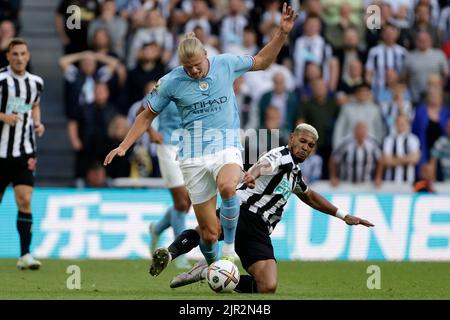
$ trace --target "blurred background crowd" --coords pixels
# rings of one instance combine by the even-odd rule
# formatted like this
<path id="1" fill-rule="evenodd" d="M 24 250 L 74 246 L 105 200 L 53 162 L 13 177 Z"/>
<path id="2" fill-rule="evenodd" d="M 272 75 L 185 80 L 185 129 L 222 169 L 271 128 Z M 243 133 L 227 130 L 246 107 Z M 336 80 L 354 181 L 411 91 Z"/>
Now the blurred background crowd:
<path id="1" fill-rule="evenodd" d="M 240 112 L 242 129 L 268 129 L 268 137 L 259 137 L 258 143 L 242 139 L 248 155 L 252 149 L 267 150 L 271 145 L 286 144 L 290 133 L 298 123 L 306 122 L 316 127 L 320 136 L 315 154 L 302 164 L 303 174 L 308 181 L 327 180 L 336 187 L 340 182 L 381 184 L 385 181 L 415 185 L 418 191 L 430 191 L 429 181 L 450 181 L 450 111 L 449 106 L 450 0 L 387 0 L 379 1 L 357 0 L 293 0 L 288 2 L 300 13 L 295 27 L 275 63 L 264 71 L 250 72 L 235 81 L 234 86 Z M 61 103 L 67 118 L 67 135 L 76 158 L 73 173 L 77 186 L 107 186 L 109 178 L 128 177 L 159 177 L 159 172 L 154 146 L 146 136 L 138 142 L 132 151 L 105 170 L 101 163 L 106 153 L 123 139 L 134 119 L 143 97 L 163 75 L 179 64 L 176 51 L 178 42 L 186 32 L 194 32 L 204 44 L 209 57 L 222 53 L 254 55 L 274 36 L 281 16 L 282 0 L 61 0 L 55 13 L 55 25 L 64 53 L 58 61 L 64 83 L 64 99 Z M 7 65 L 5 51 L 9 40 L 20 33 L 20 1 L 0 1 L 0 67 Z M 80 21 L 74 20 L 74 12 L 80 16 Z M 377 4 L 375 11 L 366 8 Z"/>

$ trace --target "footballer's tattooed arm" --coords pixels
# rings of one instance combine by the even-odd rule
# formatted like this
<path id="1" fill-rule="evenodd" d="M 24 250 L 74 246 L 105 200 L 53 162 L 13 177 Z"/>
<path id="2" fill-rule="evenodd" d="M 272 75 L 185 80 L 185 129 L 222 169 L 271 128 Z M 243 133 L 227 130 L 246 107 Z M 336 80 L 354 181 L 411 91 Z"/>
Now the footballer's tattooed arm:
<path id="1" fill-rule="evenodd" d="M 246 186 L 250 188 L 254 188 L 256 179 L 257 179 L 262 175 L 268 175 L 273 173 L 273 170 L 271 164 L 265 159 L 260 159 L 246 172 L 245 172 L 244 176 L 243 181 Z"/>
<path id="2" fill-rule="evenodd" d="M 318 193 L 308 188 L 307 192 L 303 193 L 299 192 L 295 192 L 299 199 L 309 206 L 323 213 L 328 214 L 332 216 L 337 216 L 338 208 L 337 208 Z M 360 224 L 367 227 L 373 227 L 373 224 L 367 220 L 356 217 L 347 213 L 343 219 L 348 225 L 356 225 Z"/>

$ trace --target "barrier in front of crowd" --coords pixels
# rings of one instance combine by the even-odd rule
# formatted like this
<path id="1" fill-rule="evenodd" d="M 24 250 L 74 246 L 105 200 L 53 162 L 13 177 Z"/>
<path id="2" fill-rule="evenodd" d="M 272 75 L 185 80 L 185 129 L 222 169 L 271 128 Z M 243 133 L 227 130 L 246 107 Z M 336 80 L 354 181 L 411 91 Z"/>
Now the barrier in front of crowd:
<path id="1" fill-rule="evenodd" d="M 333 192 L 327 192 L 323 195 L 341 209 L 369 220 L 375 224 L 375 228 L 369 229 L 361 226 L 351 227 L 339 219 L 316 212 L 293 196 L 289 200 L 282 219 L 272 235 L 277 260 L 395 260 L 408 261 L 431 260 L 450 260 L 450 193 L 419 195 L 411 193 Z M 81 190 L 73 189 L 35 188 L 32 201 L 33 221 L 33 235 L 32 250 L 35 255 L 42 258 L 115 258 L 119 259 L 149 258 L 148 244 L 150 239 L 148 231 L 149 223 L 160 219 L 171 202 L 170 193 L 164 189 L 91 189 Z M 16 228 L 17 207 L 14 202 L 14 193 L 8 188 L 0 208 L 0 258 L 17 257 L 19 253 L 19 240 Z M 172 229 L 161 236 L 161 245 L 168 245 L 173 239 Z M 187 215 L 187 225 L 190 229 L 196 225 L 194 213 Z M 188 254 L 190 258 L 198 259 L 202 253 L 197 249 Z"/>

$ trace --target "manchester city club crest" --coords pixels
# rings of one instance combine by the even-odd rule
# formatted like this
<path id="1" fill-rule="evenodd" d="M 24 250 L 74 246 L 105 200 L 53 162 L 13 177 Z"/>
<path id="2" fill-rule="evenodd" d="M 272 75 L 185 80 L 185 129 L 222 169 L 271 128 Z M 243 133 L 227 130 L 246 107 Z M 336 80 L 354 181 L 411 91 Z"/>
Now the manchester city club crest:
<path id="1" fill-rule="evenodd" d="M 201 81 L 200 80 L 199 85 L 200 90 L 204 91 L 208 90 L 209 86 L 209 84 L 205 81 Z"/>

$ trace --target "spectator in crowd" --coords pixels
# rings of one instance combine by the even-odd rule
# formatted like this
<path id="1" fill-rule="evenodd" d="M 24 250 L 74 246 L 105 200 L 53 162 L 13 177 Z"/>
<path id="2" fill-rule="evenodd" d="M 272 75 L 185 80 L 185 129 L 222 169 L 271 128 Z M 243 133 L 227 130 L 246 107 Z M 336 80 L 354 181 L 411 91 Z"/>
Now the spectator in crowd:
<path id="1" fill-rule="evenodd" d="M 401 113 L 397 115 L 395 126 L 396 130 L 386 137 L 383 143 L 383 165 L 385 168 L 385 175 L 384 180 L 389 181 L 393 181 L 398 184 L 409 183 L 407 184 L 412 184 L 416 181 L 415 168 L 420 159 L 420 143 L 417 136 L 410 132 L 410 121 L 409 117 Z"/>
<path id="2" fill-rule="evenodd" d="M 300 164 L 301 169 L 302 173 L 302 176 L 306 183 L 311 183 L 322 179 L 323 174 L 322 176 L 323 161 L 322 157 L 320 155 L 316 154 L 316 149 L 314 149 L 308 158 Z"/>
<path id="3" fill-rule="evenodd" d="M 335 96 L 336 97 L 336 101 L 339 106 L 342 106 L 349 103 L 349 102 L 353 97 L 357 87 L 364 82 L 363 64 L 358 60 L 354 60 L 349 63 L 348 74 L 342 78 Z"/>
<path id="4" fill-rule="evenodd" d="M 138 178 L 154 176 L 160 176 L 158 160 L 156 154 L 156 145 L 151 142 L 149 133 L 141 136 L 136 142 L 133 148 L 129 159 L 130 161 L 130 177 Z M 142 105 L 142 98 L 153 89 L 156 84 L 156 80 L 152 80 L 145 84 L 141 97 L 133 103 L 129 109 L 127 117 L 128 121 L 128 126 L 131 127 L 135 120 L 137 113 Z M 157 117 L 152 125 L 153 128 L 158 128 L 159 124 L 159 118 Z"/>
<path id="5" fill-rule="evenodd" d="M 62 56 L 59 60 L 59 65 L 63 72 L 66 83 L 65 101 L 66 115 L 70 117 L 73 112 L 77 112 L 76 109 L 80 106 L 86 105 L 94 102 L 95 98 L 94 90 L 95 86 L 95 82 L 108 82 L 113 76 L 119 64 L 119 60 L 109 56 L 89 51 L 85 51 L 77 53 Z"/>
<path id="6" fill-rule="evenodd" d="M 397 84 L 402 83 L 403 85 L 401 78 L 395 69 L 387 69 L 385 74 L 387 79 L 385 80 L 386 86 L 378 91 L 376 98 L 377 103 L 381 104 L 385 104 L 393 102 L 396 88 L 398 88 Z M 404 87 L 405 90 L 400 90 L 403 95 L 401 98 L 405 101 L 411 102 L 412 98 L 410 92 L 407 87 Z"/>
<path id="7" fill-rule="evenodd" d="M 434 175 L 432 170 L 433 170 L 430 165 L 423 165 L 420 170 L 420 174 L 418 178 L 416 180 L 413 185 L 413 191 L 417 193 L 433 193 L 435 192 L 433 184 Z"/>
<path id="8" fill-rule="evenodd" d="M 241 77 L 236 78 L 233 84 L 235 96 L 236 96 L 237 104 L 239 106 L 241 126 L 240 126 L 244 131 L 249 129 L 253 129 L 257 130 L 260 126 L 260 121 L 259 110 L 258 106 L 252 97 L 250 93 L 247 85 L 245 84 L 243 76 L 239 76 Z"/>
<path id="9" fill-rule="evenodd" d="M 449 71 L 447 59 L 441 50 L 432 48 L 431 38 L 429 33 L 425 31 L 421 31 L 417 33 L 416 45 L 416 49 L 409 53 L 408 54 L 405 61 L 405 70 L 404 70 L 406 78 L 409 79 L 409 85 L 411 89 L 413 101 L 416 105 L 422 103 L 426 94 L 427 84 L 427 80 L 430 74 L 440 74 L 444 80 L 445 84 Z"/>
<path id="10" fill-rule="evenodd" d="M 286 128 L 282 126 L 282 119 L 280 111 L 277 107 L 272 106 L 268 106 L 265 110 L 264 118 L 264 122 L 261 128 L 266 129 L 265 134 L 258 134 L 258 154 L 260 155 L 267 151 L 279 146 L 287 145 L 289 137 L 289 132 Z"/>
<path id="11" fill-rule="evenodd" d="M 3 0 L 5 1 L 0 1 L 0 22 L 5 21 L 11 21 L 13 24 L 15 29 L 20 33 L 21 26 L 20 19 L 19 14 L 20 16 L 21 6 L 22 0 Z"/>
<path id="12" fill-rule="evenodd" d="M 394 18 L 392 12 L 390 4 L 383 1 L 379 1 L 370 1 L 366 6 L 366 11 L 363 20 L 364 20 L 364 24 L 368 25 L 374 22 L 366 20 L 371 16 L 372 11 L 367 11 L 368 5 L 376 5 L 380 10 L 380 20 L 375 22 L 378 24 L 379 22 L 379 27 L 372 27 L 367 29 L 365 35 L 365 43 L 367 48 L 372 48 L 378 45 L 382 37 L 382 33 L 385 26 L 393 23 Z"/>
<path id="13" fill-rule="evenodd" d="M 450 182 L 450 118 L 448 118 L 446 128 L 447 132 L 446 136 L 442 136 L 435 142 L 431 151 L 431 157 L 429 163 L 431 171 L 433 175 L 433 180 L 443 181 Z"/>
<path id="14" fill-rule="evenodd" d="M 333 50 L 341 50 L 345 48 L 345 35 L 346 31 L 352 29 L 356 34 L 356 38 L 358 39 L 357 46 L 359 43 L 359 39 L 364 39 L 363 34 L 363 30 L 361 20 L 359 16 L 352 16 L 352 8 L 351 4 L 347 2 L 344 2 L 340 4 L 338 19 L 340 20 L 327 25 L 329 26 L 326 30 L 325 36 L 327 41 L 331 44 Z"/>
<path id="15" fill-rule="evenodd" d="M 116 114 L 116 110 L 108 101 L 110 95 L 108 86 L 104 83 L 95 83 L 95 94 L 93 102 L 79 107 L 70 115 L 67 128 L 70 142 L 74 151 L 76 156 L 75 165 L 75 170 L 76 184 L 78 187 L 83 186 L 84 182 L 82 181 L 86 174 L 88 167 L 92 162 L 99 161 L 106 155 L 108 146 L 108 126 Z"/>
<path id="16" fill-rule="evenodd" d="M 369 52 L 366 64 L 366 81 L 371 84 L 374 95 L 378 96 L 380 91 L 386 87 L 386 70 L 393 69 L 399 74 L 403 73 L 404 61 L 407 54 L 407 50 L 396 43 L 399 35 L 398 29 L 391 24 L 386 24 L 382 30 L 382 43 L 370 49 Z"/>
<path id="17" fill-rule="evenodd" d="M 314 16 L 319 17 L 320 21 L 320 28 L 321 36 L 325 36 L 326 25 L 322 18 L 321 19 L 322 13 L 322 8 L 320 0 L 305 0 L 302 4 L 302 10 L 297 12 L 300 14 L 296 20 L 293 32 L 292 32 L 290 44 L 292 48 L 293 47 L 297 39 L 303 35 L 304 29 L 304 24 L 308 16 Z"/>
<path id="18" fill-rule="evenodd" d="M 304 31 L 302 36 L 296 40 L 293 53 L 294 69 L 296 88 L 300 90 L 305 86 L 305 76 L 306 66 L 311 63 L 321 66 L 321 75 L 326 82 L 329 90 L 336 91 L 339 74 L 338 73 L 338 61 L 333 57 L 333 53 L 331 47 L 320 34 L 320 19 L 315 16 L 308 16 L 304 24 Z"/>
<path id="19" fill-rule="evenodd" d="M 220 36 L 221 48 L 222 52 L 233 52 L 235 47 L 242 47 L 243 43 L 243 39 L 244 29 L 248 24 L 248 20 L 245 14 L 245 4 L 243 0 L 229 0 L 229 11 L 225 17 L 223 17 L 220 29 Z"/>
<path id="20" fill-rule="evenodd" d="M 340 72 L 339 81 L 343 81 L 344 77 L 348 78 L 350 70 L 350 63 L 357 59 L 361 63 L 365 63 L 366 59 L 366 53 L 361 49 L 359 47 L 360 38 L 356 29 L 350 27 L 346 29 L 343 35 L 343 46 L 336 51 L 336 57 L 338 60 L 340 68 Z"/>
<path id="21" fill-rule="evenodd" d="M 131 20 L 133 15 L 138 11 L 142 9 L 143 5 L 142 1 L 140 0 L 115 0 L 116 5 L 118 14 L 123 18 L 127 20 Z"/>
<path id="22" fill-rule="evenodd" d="M 274 63 L 265 70 L 261 70 L 252 72 L 248 72 L 244 74 L 244 81 L 247 87 L 248 87 L 248 91 L 254 101 L 259 101 L 263 94 L 274 89 L 273 78 L 275 74 L 279 73 L 283 74 L 285 82 L 286 89 L 289 91 L 293 91 L 295 87 L 294 77 L 291 71 L 285 66 L 275 63 Z"/>
<path id="23" fill-rule="evenodd" d="M 116 15 L 116 11 L 117 7 L 114 0 L 103 0 L 103 3 L 101 5 L 101 11 L 100 16 L 91 22 L 88 27 L 88 44 L 92 44 L 94 34 L 97 29 L 101 28 L 106 30 L 111 40 L 110 47 L 115 56 L 119 57 L 123 62 L 125 57 L 125 49 L 126 39 L 128 28 L 128 23 L 125 19 L 121 17 Z"/>
<path id="24" fill-rule="evenodd" d="M 210 18 L 212 18 L 212 13 L 209 8 L 208 2 L 205 0 L 194 0 L 190 3 L 192 3 L 192 11 L 190 16 L 184 28 L 184 34 L 189 32 L 193 32 L 194 26 L 200 25 L 204 30 L 208 37 L 212 34 L 212 26 L 210 22 Z"/>
<path id="25" fill-rule="evenodd" d="M 265 10 L 262 16 L 261 21 L 259 25 L 259 30 L 263 37 L 263 44 L 267 44 L 270 40 L 267 35 L 270 33 L 272 28 L 278 26 L 281 18 L 281 14 L 279 8 L 281 3 L 277 0 L 265 0 Z"/>
<path id="26" fill-rule="evenodd" d="M 253 55 L 257 53 L 259 49 L 257 42 L 257 34 L 255 30 L 250 26 L 246 26 L 243 31 L 243 41 L 241 46 L 233 46 L 229 49 L 229 53 L 232 53 L 240 55 Z"/>
<path id="27" fill-rule="evenodd" d="M 259 102 L 259 112 L 261 116 L 260 122 L 261 126 L 264 124 L 265 119 L 266 109 L 270 106 L 277 108 L 280 113 L 280 127 L 290 132 L 294 130 L 296 116 L 298 111 L 298 101 L 294 93 L 287 90 L 284 76 L 280 73 L 276 73 L 272 79 L 274 86 L 274 90 L 264 93 Z"/>
<path id="28" fill-rule="evenodd" d="M 135 68 L 129 71 L 128 74 L 127 89 L 129 105 L 143 98 L 143 90 L 146 83 L 159 80 L 166 72 L 166 66 L 161 62 L 162 54 L 162 47 L 156 42 L 150 42 L 148 43 L 144 43 L 138 54 L 138 62 Z"/>
<path id="29" fill-rule="evenodd" d="M 317 153 L 323 160 L 322 178 L 328 179 L 328 169 L 326 165 L 328 162 L 332 149 L 332 137 L 333 127 L 340 110 L 336 103 L 335 99 L 329 98 L 325 83 L 322 79 L 318 79 L 312 82 L 312 86 L 313 96 L 311 100 L 301 105 L 299 109 L 298 118 L 298 123 L 308 123 L 314 126 L 317 130 L 320 138 L 316 144 Z"/>
<path id="30" fill-rule="evenodd" d="M 128 121 L 126 117 L 122 115 L 116 115 L 109 123 L 107 130 L 108 138 L 107 148 L 109 149 L 113 146 L 117 146 L 125 137 L 129 129 Z M 133 153 L 129 152 L 123 157 L 117 159 L 107 167 L 107 176 L 113 178 L 126 177 L 130 177 L 131 164 Z"/>
<path id="31" fill-rule="evenodd" d="M 0 22 L 0 69 L 4 67 L 8 66 L 9 63 L 7 59 L 6 54 L 8 50 L 8 46 L 10 42 L 16 35 L 16 29 L 12 21 L 8 20 L 5 20 Z"/>
<path id="32" fill-rule="evenodd" d="M 414 24 L 409 28 L 406 41 L 405 40 L 406 47 L 409 51 L 415 48 L 419 32 L 425 31 L 430 35 L 432 47 L 436 48 L 440 47 L 439 35 L 437 27 L 432 24 L 431 17 L 430 7 L 423 3 L 419 3 L 415 9 Z"/>
<path id="33" fill-rule="evenodd" d="M 368 135 L 368 128 L 366 122 L 357 122 L 353 128 L 353 135 L 345 139 L 333 152 L 330 158 L 329 164 L 330 182 L 332 186 L 337 186 L 341 181 L 355 183 L 374 182 L 376 186 L 380 186 L 382 182 L 382 174 L 383 172 L 381 152 L 378 142 Z"/>
<path id="34" fill-rule="evenodd" d="M 105 188 L 110 187 L 109 181 L 108 181 L 105 168 L 100 162 L 96 161 L 91 163 L 87 169 L 86 173 L 85 182 L 86 180 L 85 187 L 90 188 Z"/>
<path id="35" fill-rule="evenodd" d="M 124 64 L 120 60 L 117 64 L 116 69 L 111 79 L 108 83 L 112 92 L 111 99 L 118 102 L 117 103 L 119 106 L 121 104 L 120 99 L 125 95 L 122 89 L 123 89 L 126 84 L 127 76 L 127 72 Z M 93 37 L 92 46 L 92 52 L 107 56 L 118 58 L 116 54 L 111 50 L 110 39 L 109 35 L 106 29 L 102 28 L 99 28 L 95 30 Z M 120 108 L 123 109 L 128 109 L 126 108 Z"/>
<path id="36" fill-rule="evenodd" d="M 336 148 L 343 143 L 347 136 L 352 135 L 352 129 L 360 122 L 364 122 L 367 126 L 369 135 L 373 138 L 381 145 L 384 135 L 384 127 L 379 106 L 374 103 L 369 86 L 366 82 L 357 87 L 355 94 L 355 100 L 343 106 L 341 111 L 337 119 L 333 133 L 333 148 Z"/>
<path id="37" fill-rule="evenodd" d="M 133 69 L 137 62 L 137 57 L 139 50 L 143 45 L 144 43 L 153 42 L 157 42 L 161 47 L 163 51 L 161 59 L 161 63 L 167 64 L 171 59 L 174 46 L 174 40 L 172 35 L 166 27 L 166 21 L 158 9 L 152 9 L 146 14 L 145 27 L 139 28 L 136 32 L 132 40 L 128 55 L 127 66 L 128 69 Z"/>
<path id="38" fill-rule="evenodd" d="M 408 99 L 407 88 L 404 82 L 400 81 L 394 83 L 390 85 L 391 91 L 389 99 L 386 99 L 380 103 L 381 111 L 384 123 L 386 127 L 386 132 L 391 133 L 395 131 L 395 122 L 398 115 L 402 114 L 407 117 L 410 124 L 414 117 L 414 110 L 411 101 Z"/>
<path id="39" fill-rule="evenodd" d="M 361 13 L 363 10 L 363 1 L 357 0 L 321 0 L 322 10 L 322 15 L 325 21 L 330 28 L 335 25 L 339 23 L 342 19 L 342 11 L 345 10 L 345 16 L 349 23 L 353 23 L 357 25 L 362 24 L 361 17 Z"/>
<path id="40" fill-rule="evenodd" d="M 450 5 L 446 5 L 442 10 L 439 17 L 438 29 L 440 41 L 441 45 L 445 46 L 450 40 L 450 27 L 449 23 L 450 19 Z"/>
<path id="41" fill-rule="evenodd" d="M 421 153 L 421 159 L 415 173 L 420 172 L 420 167 L 428 162 L 430 158 L 430 152 L 435 143 L 441 136 L 445 135 L 446 128 L 448 119 L 450 118 L 450 109 L 443 105 L 443 93 L 441 87 L 429 87 L 427 96 L 426 103 L 417 108 L 412 126 L 412 132 L 420 139 Z"/>
<path id="42" fill-rule="evenodd" d="M 87 36 L 89 23 L 95 19 L 100 13 L 100 0 L 61 0 L 56 11 L 55 24 L 57 33 L 64 47 L 64 54 L 69 54 L 84 51 L 88 49 L 88 45 Z"/>

